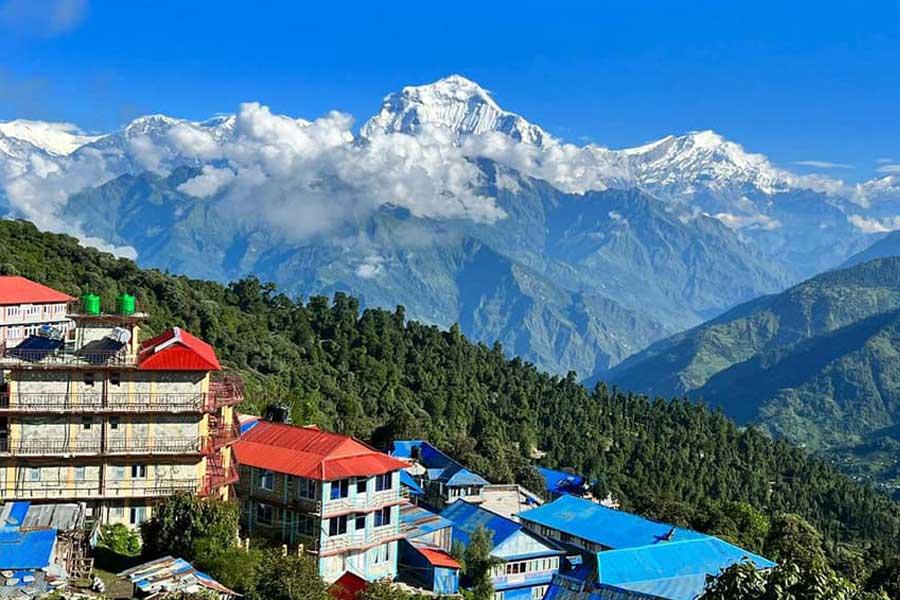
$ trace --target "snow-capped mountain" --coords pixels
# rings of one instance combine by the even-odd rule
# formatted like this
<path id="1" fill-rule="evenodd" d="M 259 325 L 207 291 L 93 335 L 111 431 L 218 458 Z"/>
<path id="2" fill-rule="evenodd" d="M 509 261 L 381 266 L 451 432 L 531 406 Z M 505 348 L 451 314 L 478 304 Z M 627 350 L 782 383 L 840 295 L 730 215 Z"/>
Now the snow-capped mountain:
<path id="1" fill-rule="evenodd" d="M 51 155 L 62 156 L 70 154 L 79 148 L 101 137 L 86 135 L 74 124 L 36 121 L 21 119 L 11 121 L 0 123 L 0 149 L 8 145 L 10 139 L 26 142 L 32 146 Z"/>
<path id="2" fill-rule="evenodd" d="M 459 136 L 492 132 L 502 133 L 517 141 L 539 146 L 549 139 L 548 134 L 519 115 L 506 111 L 499 107 L 486 90 L 473 81 L 459 75 L 453 75 L 428 85 L 404 87 L 400 92 L 390 94 L 385 98 L 380 112 L 364 124 L 361 131 L 363 136 L 370 137 L 378 132 L 416 134 L 426 126 L 434 126 L 446 128 Z"/>

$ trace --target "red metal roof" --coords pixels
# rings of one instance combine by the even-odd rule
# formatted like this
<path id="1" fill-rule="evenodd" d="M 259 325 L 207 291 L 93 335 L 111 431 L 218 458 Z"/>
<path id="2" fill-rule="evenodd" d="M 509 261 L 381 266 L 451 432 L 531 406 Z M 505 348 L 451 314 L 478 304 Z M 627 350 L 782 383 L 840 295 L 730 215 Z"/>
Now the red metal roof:
<path id="1" fill-rule="evenodd" d="M 147 340 L 142 343 L 139 351 L 138 360 L 139 369 L 146 370 L 177 371 L 219 371 L 221 367 L 214 350 L 210 345 L 178 327 L 166 331 L 158 336 Z"/>
<path id="2" fill-rule="evenodd" d="M 331 481 L 356 476 L 373 476 L 406 468 L 407 464 L 378 451 L 351 437 L 320 430 L 314 427 L 297 427 L 284 424 L 262 421 L 242 435 L 241 439 L 234 447 L 236 458 L 240 464 L 321 481 Z"/>
<path id="3" fill-rule="evenodd" d="M 55 303 L 66 303 L 72 301 L 73 297 L 48 287 L 19 276 L 0 276 L 0 305 Z"/>
<path id="4" fill-rule="evenodd" d="M 334 582 L 328 589 L 328 593 L 336 600 L 355 600 L 357 595 L 367 587 L 368 583 L 365 579 L 347 570 L 343 575 Z"/>
<path id="5" fill-rule="evenodd" d="M 460 564 L 448 553 L 441 549 L 423 546 L 421 545 L 414 545 L 417 551 L 421 553 L 432 566 L 459 569 L 461 568 Z"/>

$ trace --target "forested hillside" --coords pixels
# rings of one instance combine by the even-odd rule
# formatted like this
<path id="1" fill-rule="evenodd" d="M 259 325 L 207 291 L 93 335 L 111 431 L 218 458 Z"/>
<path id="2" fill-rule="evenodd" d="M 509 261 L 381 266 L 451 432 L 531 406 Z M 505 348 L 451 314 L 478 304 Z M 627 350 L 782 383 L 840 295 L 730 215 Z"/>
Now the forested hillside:
<path id="1" fill-rule="evenodd" d="M 723 415 L 683 401 L 651 401 L 599 386 L 588 392 L 574 377 L 549 376 L 518 359 L 507 360 L 501 348 L 470 343 L 456 328 L 447 331 L 405 320 L 403 309 L 360 311 L 355 299 L 342 295 L 296 301 L 251 278 L 226 286 L 138 268 L 133 262 L 81 247 L 73 238 L 42 233 L 26 222 L 0 221 L 0 272 L 20 274 L 75 295 L 90 291 L 109 298 L 122 291 L 135 292 L 143 309 L 152 313 L 146 336 L 172 324 L 181 325 L 212 343 L 227 366 L 241 372 L 250 383 L 245 411 L 259 411 L 269 400 L 289 403 L 294 422 L 313 422 L 382 444 L 393 436 L 425 436 L 496 481 L 527 477 L 530 449 L 545 450 L 544 464 L 572 467 L 597 479 L 600 491 L 612 491 L 631 507 L 658 507 L 675 500 L 691 511 L 710 499 L 745 501 L 767 513 L 798 512 L 819 527 L 831 542 L 852 542 L 869 549 L 894 550 L 900 543 L 900 506 L 784 442 L 775 442 L 752 429 L 741 430 Z"/>

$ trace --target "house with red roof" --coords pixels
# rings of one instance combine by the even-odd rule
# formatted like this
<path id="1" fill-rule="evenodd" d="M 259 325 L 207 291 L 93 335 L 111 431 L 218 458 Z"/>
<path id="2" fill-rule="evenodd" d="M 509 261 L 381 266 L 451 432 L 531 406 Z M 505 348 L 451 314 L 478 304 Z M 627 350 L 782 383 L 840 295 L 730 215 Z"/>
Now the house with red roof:
<path id="1" fill-rule="evenodd" d="M 67 317 L 67 305 L 75 299 L 66 294 L 19 276 L 0 276 L 0 345 L 7 347 L 14 347 L 27 337 L 35 334 L 44 326 L 56 327 L 64 336 L 73 324 Z"/>
<path id="2" fill-rule="evenodd" d="M 408 464 L 386 455 L 351 437 L 321 430 L 314 426 L 301 427 L 261 420 L 250 425 L 233 448 L 240 467 L 238 493 L 242 502 L 242 525 L 248 535 L 261 535 L 292 546 L 300 546 L 317 557 L 320 575 L 330 583 L 349 570 L 368 581 L 395 577 L 397 573 L 398 542 L 403 536 L 400 527 L 400 472 Z"/>
<path id="3" fill-rule="evenodd" d="M 225 375 L 212 346 L 177 326 L 143 340 L 141 329 L 148 316 L 136 310 L 134 297 L 125 295 L 106 311 L 98 297 L 89 295 L 68 316 L 74 326 L 66 337 L 47 330 L 24 338 L 16 347 L 0 349 L 0 372 L 6 372 L 0 381 L 0 499 L 54 502 L 86 502 L 91 517 L 105 523 L 121 523 L 135 527 L 152 515 L 154 504 L 167 496 L 181 492 L 229 499 L 238 474 L 231 447 L 240 436 L 234 406 L 244 398 L 241 381 Z"/>

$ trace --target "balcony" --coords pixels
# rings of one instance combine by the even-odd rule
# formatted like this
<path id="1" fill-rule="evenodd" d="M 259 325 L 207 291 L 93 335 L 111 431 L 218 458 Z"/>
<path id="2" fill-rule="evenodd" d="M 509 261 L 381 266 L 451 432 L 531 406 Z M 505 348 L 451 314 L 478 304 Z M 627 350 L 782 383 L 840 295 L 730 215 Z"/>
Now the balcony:
<path id="1" fill-rule="evenodd" d="M 242 402 L 244 398 L 244 385 L 242 380 L 238 377 L 226 375 L 220 375 L 210 382 L 208 410 L 213 411 L 225 406 L 234 406 Z"/>
<path id="2" fill-rule="evenodd" d="M 10 490 L 4 494 L 6 500 L 54 500 L 120 498 L 153 498 L 169 496 L 179 492 L 196 493 L 201 481 L 194 479 L 183 480 L 169 480 L 120 482 L 107 480 L 105 484 L 99 480 L 86 480 L 69 483 L 61 482 L 19 482 Z"/>
<path id="3" fill-rule="evenodd" d="M 200 413 L 207 404 L 206 395 L 198 393 L 166 393 L 160 394 L 140 393 L 134 394 L 122 393 L 98 394 L 40 393 L 0 393 L 0 414 L 7 413 L 49 414 L 68 413 Z"/>
<path id="4" fill-rule="evenodd" d="M 53 438 L 23 439 L 15 441 L 0 438 L 0 454 L 23 457 L 95 456 L 103 455 L 118 456 L 143 456 L 199 454 L 203 446 L 202 439 L 198 436 L 165 436 L 151 438 L 145 437 L 126 439 L 108 439 L 104 442 L 101 438 Z"/>
<path id="5" fill-rule="evenodd" d="M 359 531 L 333 536 L 328 536 L 318 544 L 318 550 L 321 555 L 335 554 L 350 550 L 362 550 L 403 538 L 396 523 L 387 526 L 369 530 Z"/>
<path id="6" fill-rule="evenodd" d="M 25 349 L 18 346 L 9 347 L 4 343 L 0 345 L 0 368 L 37 369 L 105 367 L 111 366 L 122 367 L 136 367 L 135 356 L 130 352 L 127 346 L 113 350 L 99 350 L 93 351 L 86 348 L 75 350 L 64 345 L 57 347 L 53 347 L 52 340 L 48 340 L 47 348 L 37 349 Z"/>
<path id="7" fill-rule="evenodd" d="M 399 503 L 401 499 L 398 489 L 390 489 L 375 492 L 370 494 L 363 494 L 353 495 L 346 498 L 330 499 L 326 499 L 322 508 L 323 519 L 334 515 L 346 514 L 353 512 L 369 512 L 385 506 Z"/>
<path id="8" fill-rule="evenodd" d="M 216 452 L 222 448 L 230 445 L 236 442 L 240 437 L 240 426 L 235 416 L 229 424 L 214 416 L 210 416 L 210 423 L 209 434 L 206 446 L 206 451 L 212 453 Z"/>
<path id="9" fill-rule="evenodd" d="M 236 465 L 232 464 L 228 469 L 224 468 L 221 464 L 221 459 L 216 460 L 211 458 L 207 463 L 207 472 L 204 478 L 202 487 L 200 491 L 200 496 L 208 496 L 218 489 L 236 483 L 239 479 L 239 473 Z"/>

